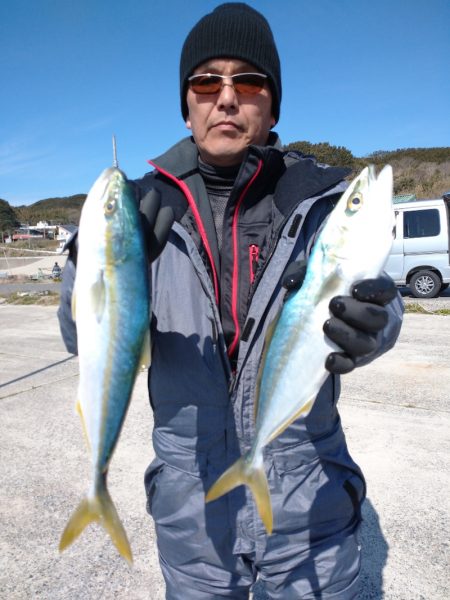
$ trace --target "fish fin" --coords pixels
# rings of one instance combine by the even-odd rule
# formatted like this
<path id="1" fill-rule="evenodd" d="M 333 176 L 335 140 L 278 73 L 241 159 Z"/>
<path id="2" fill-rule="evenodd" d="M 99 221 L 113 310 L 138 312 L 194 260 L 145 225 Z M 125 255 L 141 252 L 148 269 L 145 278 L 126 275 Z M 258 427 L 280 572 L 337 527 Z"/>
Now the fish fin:
<path id="1" fill-rule="evenodd" d="M 315 399 L 315 395 L 302 405 L 303 406 L 296 411 L 291 418 L 283 422 L 281 426 L 273 432 L 267 442 L 268 444 L 272 441 L 277 437 L 291 424 L 298 418 L 303 414 L 309 412 Z"/>
<path id="2" fill-rule="evenodd" d="M 272 339 L 275 329 L 281 314 L 281 308 L 277 313 L 274 318 L 268 326 L 265 336 L 263 348 L 261 361 L 259 366 L 257 378 L 256 383 L 256 391 L 255 395 L 253 416 L 256 423 L 256 417 L 258 413 L 260 390 L 262 375 L 264 370 L 265 364 L 267 357 L 271 339 Z"/>
<path id="3" fill-rule="evenodd" d="M 151 361 L 151 345 L 150 332 L 150 328 L 148 328 L 145 333 L 140 363 L 140 366 L 142 370 L 149 368 Z"/>
<path id="4" fill-rule="evenodd" d="M 221 476 L 213 485 L 208 492 L 206 496 L 206 503 L 215 500 L 240 485 L 244 484 L 249 487 L 254 497 L 258 512 L 269 536 L 272 532 L 273 528 L 273 520 L 269 488 L 262 461 L 260 467 L 252 467 L 249 463 L 246 457 L 241 457 L 226 471 Z"/>
<path id="5" fill-rule="evenodd" d="M 323 281 L 321 286 L 315 303 L 316 305 L 323 300 L 330 300 L 334 296 L 339 293 L 342 282 L 344 276 L 342 272 L 342 265 L 337 265 L 335 269 L 330 273 L 326 277 Z"/>
<path id="6" fill-rule="evenodd" d="M 76 405 L 76 411 L 78 414 L 80 418 L 84 435 L 89 452 L 91 448 L 88 432 L 86 425 L 86 423 L 82 409 L 82 407 L 79 399 L 78 398 Z"/>
<path id="7" fill-rule="evenodd" d="M 75 323 L 76 319 L 76 292 L 75 287 L 72 292 L 71 301 L 71 308 L 72 318 Z"/>
<path id="8" fill-rule="evenodd" d="M 104 280 L 104 275 L 103 270 L 99 270 L 97 279 L 91 287 L 90 292 L 92 308 L 98 323 L 102 319 L 106 303 L 106 292 Z"/>
<path id="9" fill-rule="evenodd" d="M 107 531 L 120 554 L 131 564 L 133 562 L 131 550 L 127 536 L 114 505 L 105 485 L 95 497 L 91 498 L 85 497 L 70 518 L 61 537 L 59 548 L 60 553 L 66 549 L 82 532 L 91 522 L 98 522 Z"/>

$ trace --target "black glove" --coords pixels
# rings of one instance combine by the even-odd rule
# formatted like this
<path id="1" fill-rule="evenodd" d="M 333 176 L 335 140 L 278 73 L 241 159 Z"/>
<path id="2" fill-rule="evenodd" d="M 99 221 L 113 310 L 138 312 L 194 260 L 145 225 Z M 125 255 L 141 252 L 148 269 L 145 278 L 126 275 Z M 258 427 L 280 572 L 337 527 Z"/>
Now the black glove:
<path id="1" fill-rule="evenodd" d="M 377 350 L 380 343 L 380 338 L 377 334 L 385 327 L 388 321 L 388 311 L 383 307 L 396 297 L 397 291 L 395 284 L 389 277 L 381 276 L 375 279 L 366 279 L 355 283 L 352 289 L 352 296 L 337 296 L 331 299 L 329 307 L 333 316 L 325 322 L 323 329 L 326 335 L 341 348 L 344 352 L 333 352 L 326 358 L 325 368 L 333 374 L 346 374 L 355 368 L 357 359 L 373 353 Z"/>
<path id="2" fill-rule="evenodd" d="M 282 286 L 286 288 L 289 292 L 298 290 L 303 283 L 306 273 L 307 267 L 307 263 L 306 259 L 301 261 L 296 261 L 289 264 L 284 273 L 282 277 Z"/>
<path id="3" fill-rule="evenodd" d="M 147 245 L 147 254 L 149 262 L 153 262 L 159 255 L 162 251 L 167 241 L 170 230 L 174 221 L 174 214 L 171 207 L 161 207 L 160 193 L 155 189 L 151 189 L 143 198 L 140 203 L 141 219 L 144 231 L 144 235 Z"/>

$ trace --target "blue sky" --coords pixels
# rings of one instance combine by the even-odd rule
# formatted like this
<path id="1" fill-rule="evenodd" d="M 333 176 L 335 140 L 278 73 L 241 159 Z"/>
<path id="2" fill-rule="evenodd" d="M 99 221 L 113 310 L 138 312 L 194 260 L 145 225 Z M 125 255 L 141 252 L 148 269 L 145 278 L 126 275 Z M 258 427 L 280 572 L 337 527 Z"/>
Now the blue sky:
<path id="1" fill-rule="evenodd" d="M 194 23 L 221 2 L 200 0 L 5 0 L 0 2 L 0 197 L 13 205 L 28 204 L 47 197 L 87 193 L 97 175 L 112 162 L 111 135 L 116 133 L 120 166 L 132 179 L 150 170 L 145 160 L 156 156 L 188 134 L 179 109 L 178 68 L 181 45 Z M 282 63 L 283 95 L 280 120 L 275 129 L 285 144 L 301 140 L 345 146 L 358 157 L 383 148 L 450 146 L 450 0 L 248 0 L 268 18 L 275 35 Z"/>

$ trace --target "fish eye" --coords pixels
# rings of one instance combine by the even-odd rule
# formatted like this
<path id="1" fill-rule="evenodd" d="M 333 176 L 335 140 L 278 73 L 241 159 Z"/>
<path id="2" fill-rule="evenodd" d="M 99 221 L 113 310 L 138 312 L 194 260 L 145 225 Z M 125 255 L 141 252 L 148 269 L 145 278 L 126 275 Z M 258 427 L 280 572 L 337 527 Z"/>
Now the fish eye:
<path id="1" fill-rule="evenodd" d="M 363 201 L 362 196 L 360 193 L 354 193 L 349 199 L 347 203 L 347 209 L 352 211 L 356 211 L 360 209 L 362 205 Z"/>
<path id="2" fill-rule="evenodd" d="M 116 200 L 113 198 L 109 198 L 106 202 L 104 206 L 105 212 L 107 214 L 111 214 L 115 211 L 116 207 Z"/>

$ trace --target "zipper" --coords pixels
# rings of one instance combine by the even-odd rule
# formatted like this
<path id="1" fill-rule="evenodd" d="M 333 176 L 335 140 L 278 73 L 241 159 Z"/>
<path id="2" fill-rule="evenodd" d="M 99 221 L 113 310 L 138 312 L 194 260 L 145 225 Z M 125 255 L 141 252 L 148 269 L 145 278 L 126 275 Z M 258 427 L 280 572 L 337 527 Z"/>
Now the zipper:
<path id="1" fill-rule="evenodd" d="M 218 340 L 218 332 L 217 327 L 215 321 L 214 314 L 211 318 L 212 338 L 212 343 L 214 352 L 215 354 L 217 350 Z"/>
<path id="2" fill-rule="evenodd" d="M 249 268 L 250 280 L 250 284 L 253 284 L 255 279 L 255 275 L 258 263 L 259 257 L 259 247 L 255 244 L 251 244 L 249 247 Z"/>
<path id="3" fill-rule="evenodd" d="M 256 284 L 260 281 L 266 269 L 266 268 L 276 249 L 279 241 L 285 228 L 286 224 L 289 220 L 294 212 L 299 208 L 296 205 L 286 217 L 280 227 L 278 233 L 269 250 L 268 255 L 262 267 L 258 272 L 257 277 L 255 276 Z M 247 358 L 246 356 L 239 372 L 234 374 L 229 387 L 229 394 L 233 393 L 236 388 Z M 253 286 L 250 292 L 249 304 L 250 303 L 255 291 L 255 286 Z M 266 317 L 266 312 L 268 308 L 267 306 L 259 323 L 261 323 Z"/>
<path id="4" fill-rule="evenodd" d="M 238 298 L 239 276 L 239 259 L 238 238 L 237 227 L 239 211 L 245 197 L 248 191 L 258 176 L 262 168 L 263 161 L 260 158 L 256 171 L 242 192 L 236 205 L 232 225 L 233 251 L 233 264 L 232 287 L 232 305 L 231 310 L 235 333 L 233 340 L 228 349 L 228 356 L 231 358 L 238 344 L 240 336 L 240 331 L 238 315 Z"/>
<path id="5" fill-rule="evenodd" d="M 192 211 L 196 222 L 201 239 L 209 261 L 212 275 L 215 299 L 218 306 L 220 302 L 218 277 L 208 238 L 195 200 L 190 190 L 184 181 L 181 180 L 169 172 L 163 169 L 152 161 L 148 160 L 147 162 L 155 168 L 159 172 L 175 183 L 181 190 L 185 196 Z"/>
<path id="6" fill-rule="evenodd" d="M 255 275 L 255 280 L 257 284 L 260 281 L 277 247 L 279 241 L 282 235 L 285 228 L 286 224 L 289 220 L 294 212 L 299 208 L 296 205 L 289 214 L 285 218 L 280 226 L 277 234 L 272 243 L 268 253 L 267 257 L 264 262 L 262 269 L 259 269 L 257 276 Z M 250 290 L 249 303 L 250 303 L 255 291 L 256 286 L 252 286 L 254 287 Z M 302 213 L 300 216 L 300 223 L 303 219 L 304 215 Z"/>

